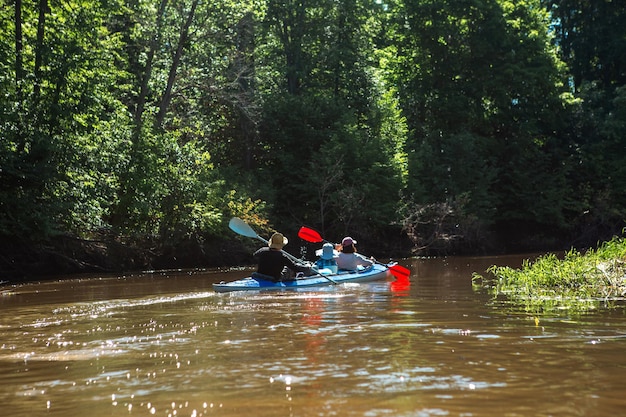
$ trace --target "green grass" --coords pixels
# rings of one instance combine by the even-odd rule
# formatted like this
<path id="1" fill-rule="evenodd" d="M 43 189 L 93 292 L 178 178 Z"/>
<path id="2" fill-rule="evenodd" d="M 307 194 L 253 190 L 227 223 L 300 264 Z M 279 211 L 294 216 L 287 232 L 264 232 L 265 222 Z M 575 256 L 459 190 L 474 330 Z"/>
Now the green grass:
<path id="1" fill-rule="evenodd" d="M 626 241 L 622 238 L 615 238 L 594 250 L 589 250 L 583 254 L 575 250 L 568 251 L 562 259 L 553 254 L 544 255 L 533 261 L 525 260 L 520 269 L 492 265 L 487 271 L 492 277 L 486 278 L 478 274 L 474 274 L 473 281 L 475 286 L 485 288 L 495 297 L 505 297 L 510 300 L 524 303 L 529 310 L 540 311 L 563 309 L 584 311 L 604 306 L 613 306 L 615 301 L 624 299 L 626 295 Z"/>

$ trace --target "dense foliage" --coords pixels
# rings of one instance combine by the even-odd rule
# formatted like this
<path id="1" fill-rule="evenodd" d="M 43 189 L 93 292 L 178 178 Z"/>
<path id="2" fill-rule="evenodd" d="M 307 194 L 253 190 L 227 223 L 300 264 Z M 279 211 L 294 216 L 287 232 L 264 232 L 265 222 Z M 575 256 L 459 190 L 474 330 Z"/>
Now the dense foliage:
<path id="1" fill-rule="evenodd" d="M 228 218 L 238 215 L 263 233 L 277 228 L 289 234 L 305 223 L 334 240 L 350 232 L 375 251 L 397 251 L 406 244 L 421 253 L 466 252 L 591 245 L 620 231 L 626 208 L 626 148 L 623 143 L 626 119 L 626 12 L 619 1 L 547 0 L 314 0 L 255 0 L 207 2 L 196 0 L 27 1 L 0 1 L 0 240 L 5 248 L 0 272 L 12 270 L 32 259 L 15 257 L 34 246 L 84 266 L 71 241 L 96 250 L 114 243 L 143 249 L 130 266 L 141 266 L 165 254 L 181 259 L 181 251 L 199 257 L 179 263 L 194 264 L 225 262 Z"/>

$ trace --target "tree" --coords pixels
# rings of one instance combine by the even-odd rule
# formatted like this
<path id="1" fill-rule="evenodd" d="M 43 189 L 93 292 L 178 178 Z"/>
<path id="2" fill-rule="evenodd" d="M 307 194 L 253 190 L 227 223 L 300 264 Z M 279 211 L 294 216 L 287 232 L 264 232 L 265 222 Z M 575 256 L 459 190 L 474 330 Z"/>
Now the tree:
<path id="1" fill-rule="evenodd" d="M 305 223 L 321 226 L 338 234 L 348 230 L 375 235 L 395 220 L 395 202 L 402 183 L 402 158 L 396 156 L 405 137 L 393 135 L 403 129 L 389 129 L 390 124 L 397 122 L 402 125 L 402 119 L 386 120 L 383 116 L 398 116 L 393 109 L 394 102 L 386 97 L 373 42 L 381 20 L 375 5 L 364 1 L 346 0 L 337 2 L 270 1 L 266 20 L 267 46 L 277 46 L 264 51 L 268 56 L 281 58 L 266 61 L 279 64 L 264 72 L 271 74 L 284 74 L 285 83 L 265 93 L 265 119 L 261 125 L 258 158 L 267 169 L 267 176 L 275 193 L 275 216 L 300 224 Z M 376 204 L 366 205 L 367 198 L 376 194 Z M 313 211 L 310 204 L 313 200 L 318 211 Z"/>
<path id="2" fill-rule="evenodd" d="M 93 175 L 91 162 L 100 158 L 90 159 L 101 150 L 90 142 L 81 140 L 90 134 L 115 111 L 118 103 L 111 95 L 110 86 L 116 85 L 117 74 L 113 68 L 102 63 L 108 61 L 117 41 L 109 32 L 99 30 L 109 10 L 98 7 L 74 8 L 56 4 L 52 9 L 44 0 L 28 4 L 16 3 L 14 25 L 8 26 L 20 39 L 12 49 L 15 54 L 6 56 L 15 64 L 15 71 L 8 72 L 21 81 L 13 87 L 7 89 L 2 106 L 7 109 L 0 133 L 7 141 L 7 147 L 3 149 L 3 186 L 0 198 L 5 214 L 0 222 L 3 234 L 20 236 L 26 239 L 41 239 L 68 230 L 80 230 L 79 223 L 98 223 L 99 212 L 82 210 L 87 206 L 93 208 L 102 204 L 101 209 L 106 210 L 106 199 L 85 204 L 92 196 L 93 181 L 84 181 L 85 176 Z M 0 38 L 0 42 L 6 41 L 5 32 Z"/>
<path id="3" fill-rule="evenodd" d="M 620 1 L 564 0 L 542 0 L 545 5 L 551 13 L 555 37 L 555 43 L 559 46 L 563 60 L 568 64 L 572 77 L 573 84 L 578 91 L 585 82 L 598 82 L 604 89 L 626 84 L 626 42 L 624 38 L 626 34 L 626 11 Z"/>
<path id="4" fill-rule="evenodd" d="M 622 191 L 626 185 L 626 179 L 623 168 L 626 161 L 626 152 L 623 145 L 624 123 L 624 87 L 626 80 L 626 11 L 620 2 L 612 1 L 597 2 L 581 0 L 547 0 L 543 2 L 551 13 L 554 42 L 563 60 L 568 64 L 570 71 L 569 83 L 573 104 L 572 109 L 558 133 L 571 152 L 572 167 L 568 179 L 576 188 L 575 192 L 580 202 L 572 221 L 575 243 L 588 246 L 595 245 L 598 239 L 609 240 L 613 235 L 621 233 L 626 215 L 626 203 Z"/>
<path id="5" fill-rule="evenodd" d="M 554 190 L 562 185 L 563 171 L 558 151 L 546 158 L 526 160 L 526 155 L 550 153 L 555 150 L 552 136 L 563 107 L 560 98 L 563 87 L 562 67 L 550 42 L 546 13 L 535 0 L 513 2 L 504 0 L 462 1 L 429 0 L 416 2 L 399 2 L 390 5 L 395 24 L 393 33 L 398 50 L 391 77 L 398 86 L 401 105 L 408 121 L 411 137 L 407 144 L 409 159 L 409 182 L 408 193 L 418 205 L 442 202 L 464 196 L 466 214 L 477 217 L 486 225 L 511 222 L 513 218 L 545 225 L 557 223 L 562 225 L 567 201 L 563 201 L 556 207 L 552 206 L 558 196 L 539 193 L 537 188 L 526 188 L 535 181 L 555 181 Z M 522 211 L 536 205 L 554 208 L 549 213 L 529 218 Z"/>

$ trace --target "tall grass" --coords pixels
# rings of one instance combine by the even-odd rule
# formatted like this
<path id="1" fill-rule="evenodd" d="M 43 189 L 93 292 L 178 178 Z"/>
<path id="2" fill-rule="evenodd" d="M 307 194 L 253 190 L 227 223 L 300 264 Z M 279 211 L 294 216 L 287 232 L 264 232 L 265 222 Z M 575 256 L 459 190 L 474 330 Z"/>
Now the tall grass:
<path id="1" fill-rule="evenodd" d="M 583 310 L 593 309 L 603 305 L 612 305 L 613 301 L 625 299 L 626 294 L 626 240 L 617 237 L 604 243 L 595 250 L 588 250 L 583 254 L 575 250 L 568 251 L 562 259 L 553 254 L 544 255 L 533 261 L 525 260 L 520 270 L 508 267 L 492 266 L 486 271 L 492 275 L 488 278 L 474 274 L 474 283 L 480 283 L 495 297 L 504 296 L 514 301 L 522 301 L 529 309 L 536 310 L 570 309 Z"/>

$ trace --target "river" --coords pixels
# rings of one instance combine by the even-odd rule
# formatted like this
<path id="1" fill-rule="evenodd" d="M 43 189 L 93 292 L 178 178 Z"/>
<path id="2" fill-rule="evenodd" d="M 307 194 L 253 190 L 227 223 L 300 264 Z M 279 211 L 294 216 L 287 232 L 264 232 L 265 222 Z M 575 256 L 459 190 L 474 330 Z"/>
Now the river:
<path id="1" fill-rule="evenodd" d="M 78 277 L 0 288 L 0 404 L 3 415 L 14 417 L 29 416 L 96 417 L 105 416 L 230 416 L 234 417 L 385 416 L 622 416 L 626 409 L 626 320 L 623 307 L 570 316 L 567 312 L 532 314 L 510 302 L 492 300 L 488 294 L 472 289 L 471 276 L 493 264 L 519 266 L 520 257 L 410 259 L 401 263 L 411 269 L 410 283 L 384 282 L 343 285 L 298 292 L 214 293 L 211 283 L 244 277 L 250 270 L 155 272 L 112 277 L 98 276 Z"/>

